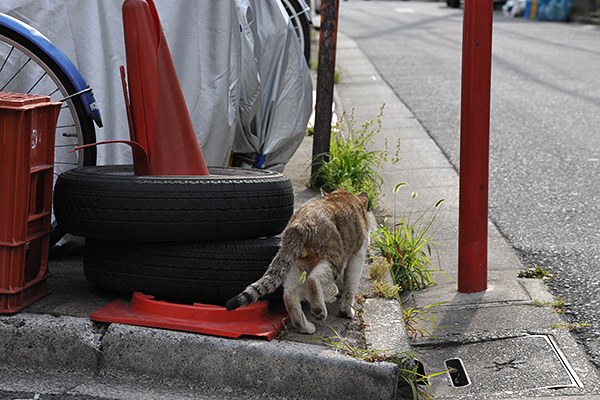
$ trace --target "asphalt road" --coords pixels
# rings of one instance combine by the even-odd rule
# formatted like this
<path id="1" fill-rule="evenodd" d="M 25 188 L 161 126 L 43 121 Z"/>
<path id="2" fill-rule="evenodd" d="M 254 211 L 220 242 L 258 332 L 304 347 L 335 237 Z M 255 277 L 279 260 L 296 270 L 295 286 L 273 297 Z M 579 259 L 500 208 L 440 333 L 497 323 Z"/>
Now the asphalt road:
<path id="1" fill-rule="evenodd" d="M 570 23 L 533 22 L 518 18 L 510 18 L 497 11 L 494 16 L 493 39 L 492 100 L 490 143 L 490 217 L 529 266 L 538 265 L 549 270 L 555 276 L 549 283 L 555 293 L 566 300 L 568 320 L 591 325 L 576 335 L 586 346 L 594 363 L 600 366 L 600 215 L 600 188 L 598 177 L 600 166 L 600 85 L 598 79 L 600 64 L 600 26 Z M 339 31 L 353 38 L 397 94 L 415 114 L 452 163 L 458 169 L 460 129 L 460 93 L 463 10 L 448 8 L 444 2 L 392 1 L 358 1 L 340 2 Z"/>

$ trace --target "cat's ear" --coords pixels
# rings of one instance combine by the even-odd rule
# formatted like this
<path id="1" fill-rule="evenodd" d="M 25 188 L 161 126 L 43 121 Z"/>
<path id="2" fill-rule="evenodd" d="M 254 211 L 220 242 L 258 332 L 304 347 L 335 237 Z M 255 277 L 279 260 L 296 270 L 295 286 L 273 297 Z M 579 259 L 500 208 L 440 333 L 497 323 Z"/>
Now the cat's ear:
<path id="1" fill-rule="evenodd" d="M 330 193 L 326 192 L 323 188 L 320 188 L 320 190 L 322 197 L 326 199 L 327 198 L 330 196 Z"/>

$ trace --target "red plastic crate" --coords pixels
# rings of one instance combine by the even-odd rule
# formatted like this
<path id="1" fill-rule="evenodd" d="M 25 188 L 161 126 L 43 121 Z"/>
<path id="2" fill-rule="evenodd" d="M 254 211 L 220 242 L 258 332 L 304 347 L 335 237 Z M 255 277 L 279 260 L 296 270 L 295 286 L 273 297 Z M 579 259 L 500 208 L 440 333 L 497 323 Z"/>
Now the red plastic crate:
<path id="1" fill-rule="evenodd" d="M 0 246 L 0 313 L 13 313 L 17 312 L 48 294 L 47 278 L 51 275 L 48 271 L 49 234 L 44 234 L 36 238 L 16 246 Z"/>
<path id="2" fill-rule="evenodd" d="M 55 131 L 61 103 L 51 102 L 49 97 L 14 93 L 0 93 L 0 313 L 11 313 L 16 312 L 47 294 L 46 281 L 48 275 L 47 266 L 51 213 L 53 178 Z"/>

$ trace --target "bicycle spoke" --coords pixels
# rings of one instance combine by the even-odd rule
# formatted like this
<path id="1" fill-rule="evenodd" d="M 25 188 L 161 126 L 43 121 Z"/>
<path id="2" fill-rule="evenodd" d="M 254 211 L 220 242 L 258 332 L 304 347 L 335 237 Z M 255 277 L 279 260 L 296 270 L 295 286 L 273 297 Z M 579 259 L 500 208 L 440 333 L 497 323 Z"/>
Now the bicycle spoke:
<path id="1" fill-rule="evenodd" d="M 51 97 L 52 96 L 60 90 L 57 86 L 57 88 L 49 94 L 47 96 Z"/>
<path id="2" fill-rule="evenodd" d="M 34 84 L 27 92 L 29 94 L 33 92 L 33 90 L 47 74 L 45 71 L 40 77 Z"/>
<path id="3" fill-rule="evenodd" d="M 31 60 L 31 58 L 29 58 L 17 71 L 7 82 L 1 89 L 0 87 L 0 91 L 4 91 L 4 90 L 19 74 L 29 63 Z"/>
<path id="4" fill-rule="evenodd" d="M 12 47 L 11 48 L 8 54 L 4 60 L 1 67 L 0 68 L 0 73 L 3 70 L 14 49 L 16 48 Z"/>

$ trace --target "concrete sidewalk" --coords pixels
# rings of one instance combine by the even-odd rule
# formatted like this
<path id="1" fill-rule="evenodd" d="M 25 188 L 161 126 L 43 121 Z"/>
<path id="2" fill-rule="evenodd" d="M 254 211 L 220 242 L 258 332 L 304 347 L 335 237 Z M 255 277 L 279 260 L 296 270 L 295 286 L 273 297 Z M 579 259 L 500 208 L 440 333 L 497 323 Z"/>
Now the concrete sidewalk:
<path id="1" fill-rule="evenodd" d="M 385 167 L 383 207 L 397 213 L 424 210 L 442 197 L 446 201 L 437 219 L 436 239 L 443 271 L 434 274 L 435 285 L 415 294 L 405 304 L 420 307 L 442 303 L 432 309 L 436 326 L 424 326 L 432 335 L 408 339 L 398 301 L 370 298 L 370 282 L 365 275 L 360 290 L 366 298 L 362 309 L 363 335 L 360 322 L 336 318 L 334 309 L 312 337 L 286 332 L 271 342 L 249 339 L 233 340 L 195 334 L 122 325 L 91 323 L 88 314 L 112 301 L 117 295 L 94 289 L 83 277 L 80 254 L 55 255 L 50 264 L 52 294 L 15 316 L 0 316 L 0 389 L 47 394 L 70 395 L 74 398 L 147 399 L 404 399 L 400 366 L 391 362 L 364 362 L 324 344 L 323 338 L 332 338 L 352 348 L 415 354 L 425 363 L 427 373 L 447 370 L 445 359 L 461 358 L 471 383 L 465 387 L 453 387 L 447 373 L 429 380 L 437 399 L 520 399 L 540 397 L 590 399 L 600 393 L 597 373 L 569 332 L 560 327 L 561 317 L 548 305 L 554 301 L 540 281 L 517 278 L 517 271 L 525 269 L 512 249 L 490 223 L 490 289 L 482 294 L 460 295 L 456 292 L 458 175 L 418 121 L 391 90 L 352 40 L 339 34 L 337 60 L 343 76 L 337 87 L 337 111 L 355 109 L 356 122 L 374 119 L 384 102 L 383 132 L 376 145 L 383 146 L 383 137 L 401 140 L 400 163 Z M 312 151 L 312 139 L 306 139 L 284 172 L 293 180 L 298 205 L 319 194 L 306 188 Z M 409 183 L 394 197 L 391 191 L 397 182 Z"/>

